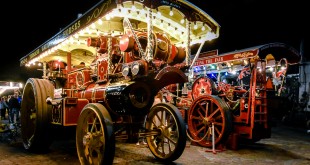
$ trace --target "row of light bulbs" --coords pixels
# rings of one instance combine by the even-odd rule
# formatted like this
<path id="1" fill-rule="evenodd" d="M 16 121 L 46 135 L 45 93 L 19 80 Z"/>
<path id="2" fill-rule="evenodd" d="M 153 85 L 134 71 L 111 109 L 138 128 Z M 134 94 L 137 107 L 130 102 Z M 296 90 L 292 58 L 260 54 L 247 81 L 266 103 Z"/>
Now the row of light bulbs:
<path id="1" fill-rule="evenodd" d="M 215 65 L 211 65 L 207 66 L 199 66 L 193 67 L 193 69 L 189 71 L 198 72 L 203 71 L 207 71 L 208 69 L 213 70 L 220 69 Z M 235 69 L 232 68 L 234 67 L 228 67 L 229 73 L 236 74 L 237 72 L 237 70 Z M 274 67 L 276 66 L 271 66 L 269 67 L 268 68 L 267 66 L 266 71 L 271 72 L 272 72 L 274 71 Z M 285 68 L 287 67 L 281 66 L 280 69 L 280 71 L 287 69 Z M 263 70 L 259 67 L 258 66 L 258 71 L 260 72 Z"/>

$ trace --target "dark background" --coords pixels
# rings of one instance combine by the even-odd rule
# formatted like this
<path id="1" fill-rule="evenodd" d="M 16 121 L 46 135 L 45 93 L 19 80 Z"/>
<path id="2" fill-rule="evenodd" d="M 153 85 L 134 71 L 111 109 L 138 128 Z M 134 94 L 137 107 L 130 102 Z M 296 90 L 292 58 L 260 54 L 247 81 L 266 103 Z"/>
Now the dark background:
<path id="1" fill-rule="evenodd" d="M 190 2 L 202 9 L 221 25 L 220 34 L 219 38 L 213 41 L 206 43 L 203 51 L 218 49 L 219 53 L 223 53 L 268 43 L 273 42 L 282 42 L 292 46 L 299 51 L 302 40 L 305 45 L 303 51 L 306 57 L 308 56 L 307 51 L 306 30 L 309 30 L 309 7 L 304 0 L 285 1 L 281 0 L 237 0 L 233 1 L 211 0 L 191 0 Z M 33 70 L 19 66 L 19 60 L 60 31 L 60 29 L 64 28 L 77 18 L 78 13 L 84 13 L 101 0 L 59 0 L 47 1 L 30 0 L 21 2 L 13 1 L 6 2 L 6 6 L 2 5 L 1 16 L 2 38 L 0 72 L 0 81 L 15 81 L 24 82 L 31 77 L 37 77 L 42 75 L 41 71 Z"/>

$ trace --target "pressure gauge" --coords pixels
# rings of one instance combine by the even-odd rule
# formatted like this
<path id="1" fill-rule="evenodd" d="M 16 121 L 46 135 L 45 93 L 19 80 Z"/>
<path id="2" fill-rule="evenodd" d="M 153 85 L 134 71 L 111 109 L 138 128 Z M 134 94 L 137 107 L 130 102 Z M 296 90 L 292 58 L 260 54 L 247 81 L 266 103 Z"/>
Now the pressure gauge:
<path id="1" fill-rule="evenodd" d="M 82 86 L 84 83 L 84 77 L 82 72 L 77 72 L 76 78 L 76 82 L 77 86 Z"/>

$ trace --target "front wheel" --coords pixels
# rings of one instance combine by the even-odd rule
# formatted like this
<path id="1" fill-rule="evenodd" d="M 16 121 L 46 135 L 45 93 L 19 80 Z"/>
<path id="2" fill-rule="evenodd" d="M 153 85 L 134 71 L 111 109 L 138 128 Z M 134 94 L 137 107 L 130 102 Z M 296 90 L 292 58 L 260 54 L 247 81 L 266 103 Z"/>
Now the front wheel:
<path id="1" fill-rule="evenodd" d="M 183 119 L 181 114 L 177 108 L 171 104 L 165 103 L 159 103 L 151 108 L 150 112 L 147 117 L 146 124 L 146 130 L 149 132 L 153 132 L 149 134 L 151 135 L 146 137 L 147 143 L 153 155 L 159 160 L 168 162 L 173 161 L 179 158 L 183 152 L 185 148 L 186 142 L 186 130 L 185 123 Z"/>
<path id="2" fill-rule="evenodd" d="M 77 151 L 80 163 L 84 165 L 85 164 L 99 165 L 104 164 L 112 164 L 114 159 L 115 151 L 115 140 L 113 130 L 113 123 L 111 118 L 108 112 L 104 106 L 100 104 L 96 103 L 92 103 L 85 106 L 82 111 L 79 117 L 76 132 L 76 143 Z"/>
<path id="3" fill-rule="evenodd" d="M 51 117 L 50 116 L 51 109 L 52 107 L 46 103 L 46 97 L 54 97 L 54 89 L 53 85 L 50 81 L 43 79 L 30 78 L 28 79 L 24 88 L 23 97 L 21 107 L 21 132 L 24 148 L 31 151 L 38 152 L 44 152 L 48 149 L 52 142 L 52 135 L 51 130 L 49 126 Z"/>
<path id="4" fill-rule="evenodd" d="M 223 100 L 216 96 L 210 95 L 204 95 L 197 98 L 192 104 L 188 113 L 188 117 L 187 119 L 189 134 L 192 141 L 197 143 L 201 146 L 206 147 L 212 147 L 212 143 L 214 139 L 214 144 L 217 145 L 225 141 L 228 137 L 232 130 L 232 116 L 227 105 Z M 212 134 L 212 128 L 214 128 L 214 133 Z"/>

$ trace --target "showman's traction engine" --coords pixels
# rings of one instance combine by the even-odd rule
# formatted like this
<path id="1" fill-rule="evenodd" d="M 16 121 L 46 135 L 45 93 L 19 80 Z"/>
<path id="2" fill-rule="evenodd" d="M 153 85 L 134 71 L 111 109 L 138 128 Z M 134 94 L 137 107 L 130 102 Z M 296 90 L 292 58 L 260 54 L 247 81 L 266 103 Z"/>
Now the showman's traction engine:
<path id="1" fill-rule="evenodd" d="M 43 78 L 29 78 L 24 86 L 21 114 L 21 128 L 23 143 L 26 150 L 39 152 L 47 150 L 55 138 L 61 134 L 61 130 L 67 130 L 74 129 L 78 158 L 82 164 L 113 164 L 115 149 L 115 143 L 117 139 L 133 142 L 139 138 L 144 137 L 154 157 L 161 161 L 169 162 L 178 159 L 183 153 L 186 143 L 186 126 L 181 114 L 177 107 L 169 103 L 162 103 L 154 104 L 154 98 L 161 89 L 171 84 L 184 83 L 188 81 L 186 73 L 189 67 L 190 57 L 190 45 L 198 43 L 203 44 L 207 40 L 218 37 L 219 26 L 211 17 L 195 6 L 186 1 L 173 0 L 157 1 L 129 1 L 125 0 L 111 1 L 102 1 L 51 39 L 26 56 L 21 59 L 21 65 L 28 65 L 43 64 Z"/>

